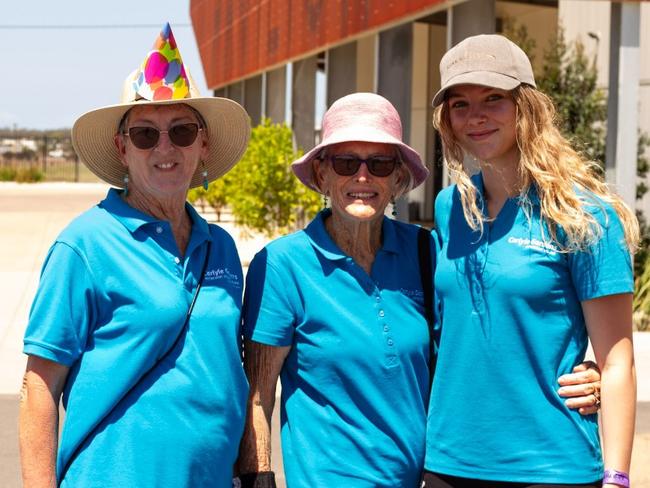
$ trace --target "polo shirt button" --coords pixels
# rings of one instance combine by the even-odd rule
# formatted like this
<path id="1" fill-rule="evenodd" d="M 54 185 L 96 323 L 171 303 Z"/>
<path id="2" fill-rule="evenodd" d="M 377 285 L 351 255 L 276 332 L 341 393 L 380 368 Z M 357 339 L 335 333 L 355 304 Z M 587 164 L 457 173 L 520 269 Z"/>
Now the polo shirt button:
<path id="1" fill-rule="evenodd" d="M 376 296 L 376 300 L 377 302 L 381 301 L 381 297 L 380 296 Z"/>
<path id="2" fill-rule="evenodd" d="M 385 332 L 388 332 L 390 329 L 388 325 L 386 325 L 383 327 L 383 331 Z"/>
<path id="3" fill-rule="evenodd" d="M 159 234 L 161 234 L 163 231 L 162 225 L 161 227 L 160 225 L 156 227 L 156 232 Z"/>
<path id="4" fill-rule="evenodd" d="M 176 264 L 179 264 L 180 263 L 180 259 L 179 257 L 175 257 L 174 260 Z"/>
<path id="5" fill-rule="evenodd" d="M 387 342 L 387 343 L 389 346 L 393 346 L 393 340 L 391 339 L 390 338 Z"/>
<path id="6" fill-rule="evenodd" d="M 379 316 L 382 317 L 386 316 L 385 315 L 385 314 L 384 310 L 380 310 L 379 312 Z"/>

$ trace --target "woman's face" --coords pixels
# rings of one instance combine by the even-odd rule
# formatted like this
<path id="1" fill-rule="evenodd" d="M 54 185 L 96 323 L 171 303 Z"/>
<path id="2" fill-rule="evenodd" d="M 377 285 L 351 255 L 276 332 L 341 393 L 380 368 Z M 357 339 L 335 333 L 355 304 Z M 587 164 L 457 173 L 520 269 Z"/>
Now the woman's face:
<path id="1" fill-rule="evenodd" d="M 397 151 L 393 145 L 376 143 L 360 142 L 347 142 L 329 146 L 326 150 L 327 157 L 323 162 L 315 161 L 314 166 L 317 181 L 322 192 L 330 198 L 331 202 L 332 212 L 338 216 L 359 221 L 371 221 L 383 217 L 386 208 L 391 199 L 397 195 L 402 173 L 397 163 L 394 170 L 389 176 L 374 176 L 368 169 L 368 165 L 362 162 L 355 174 L 348 176 L 342 176 L 336 173 L 331 162 L 332 156 L 347 156 L 351 158 L 357 157 L 364 160 L 377 156 L 379 161 L 385 161 L 385 158 L 396 159 Z"/>
<path id="2" fill-rule="evenodd" d="M 510 92 L 504 90 L 476 85 L 459 85 L 449 89 L 447 101 L 453 135 L 464 150 L 481 161 L 497 166 L 516 164 L 519 159 L 519 151 L 516 138 L 516 107 Z"/>
<path id="3" fill-rule="evenodd" d="M 115 140 L 122 162 L 129 170 L 129 191 L 140 192 L 151 198 L 161 199 L 172 198 L 185 198 L 199 161 L 207 155 L 207 137 L 204 131 L 199 131 L 194 141 L 186 147 L 172 143 L 169 133 L 160 133 L 156 144 L 147 150 L 136 147 L 135 136 L 116 135 Z M 192 110 L 184 104 L 172 104 L 174 105 L 137 106 L 130 110 L 124 131 L 138 127 L 151 128 L 166 131 L 183 124 L 200 124 Z M 183 133 L 183 126 L 176 130 Z"/>

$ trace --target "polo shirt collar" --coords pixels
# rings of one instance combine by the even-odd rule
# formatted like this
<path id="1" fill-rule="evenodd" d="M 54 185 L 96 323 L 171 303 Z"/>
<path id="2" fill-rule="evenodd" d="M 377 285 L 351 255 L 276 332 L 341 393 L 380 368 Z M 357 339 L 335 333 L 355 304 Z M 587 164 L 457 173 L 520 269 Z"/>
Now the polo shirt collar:
<path id="1" fill-rule="evenodd" d="M 162 221 L 152 216 L 138 210 L 127 204 L 121 197 L 121 191 L 111 187 L 106 197 L 99 205 L 107 211 L 123 225 L 133 234 L 143 226 L 161 222 Z M 192 234 L 199 233 L 204 239 L 211 240 L 208 224 L 204 219 L 200 217 L 194 208 L 186 202 L 186 209 L 193 223 L 192 230 Z"/>
<path id="2" fill-rule="evenodd" d="M 320 212 L 304 230 L 313 247 L 327 259 L 332 260 L 340 260 L 348 258 L 335 243 L 327 231 L 325 225 L 325 219 L 331 215 L 331 209 L 325 209 Z M 382 228 L 382 246 L 379 250 L 394 253 L 399 253 L 399 247 L 394 222 L 387 217 L 383 217 Z"/>

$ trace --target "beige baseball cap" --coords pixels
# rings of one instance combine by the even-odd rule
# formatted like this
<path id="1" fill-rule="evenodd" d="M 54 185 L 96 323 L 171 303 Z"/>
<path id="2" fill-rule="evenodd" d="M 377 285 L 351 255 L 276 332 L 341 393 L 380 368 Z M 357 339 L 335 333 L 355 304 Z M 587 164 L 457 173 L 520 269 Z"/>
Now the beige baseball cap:
<path id="1" fill-rule="evenodd" d="M 445 97 L 445 92 L 451 87 L 463 84 L 471 84 L 492 87 L 507 90 L 511 90 L 523 83 L 536 87 L 532 67 L 529 59 L 522 49 L 504 36 L 491 34 L 493 35 L 479 35 L 466 38 L 447 52 L 440 61 L 441 88 L 434 97 L 432 104 L 435 107 L 441 104 Z"/>

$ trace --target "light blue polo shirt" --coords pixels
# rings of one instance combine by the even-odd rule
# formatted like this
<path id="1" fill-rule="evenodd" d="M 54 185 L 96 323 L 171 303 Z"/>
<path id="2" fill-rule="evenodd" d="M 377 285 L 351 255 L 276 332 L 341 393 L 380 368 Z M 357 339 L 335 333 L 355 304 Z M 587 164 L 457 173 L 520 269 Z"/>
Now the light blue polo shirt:
<path id="1" fill-rule="evenodd" d="M 585 205 L 602 228 L 602 237 L 585 252 L 561 253 L 548 240 L 548 230 L 541 231 L 539 200 L 534 189 L 529 192 L 532 208 L 531 222 L 526 216 L 519 198 L 509 198 L 493 223 L 485 225 L 483 234 L 471 230 L 465 221 L 458 191 L 455 186 L 442 190 L 436 201 L 436 225 L 441 241 L 436 273 L 436 289 L 442 304 L 442 334 L 428 420 L 426 470 L 462 477 L 515 482 L 555 483 L 585 483 L 603 478 L 596 415 L 586 417 L 566 407 L 557 392 L 557 379 L 583 360 L 588 340 L 580 301 L 614 294 L 631 293 L 633 289 L 631 261 L 619 219 L 610 206 L 591 198 L 585 198 Z M 482 196 L 483 190 L 482 176 L 478 175 L 472 179 Z"/>
<path id="2" fill-rule="evenodd" d="M 244 336 L 262 344 L 292 347 L 281 372 L 282 391 L 281 404 L 282 446 L 286 479 L 289 487 L 416 487 L 423 466 L 428 378 L 428 329 L 423 314 L 423 298 L 417 251 L 417 227 L 383 218 L 383 245 L 377 254 L 370 276 L 336 246 L 325 229 L 324 220 L 331 212 L 323 210 L 305 230 L 276 240 L 254 257 L 247 275 L 244 311 Z"/>
<path id="3" fill-rule="evenodd" d="M 193 225 L 185 257 L 180 257 L 168 222 L 157 220 L 126 205 L 116 190 L 110 190 L 106 199 L 74 220 L 57 238 L 46 259 L 24 339 L 24 351 L 71 367 L 63 398 L 66 414 L 58 456 L 58 473 L 88 433 L 93 432 L 80 448 L 60 486 L 65 487 L 230 487 L 233 466 L 243 428 L 248 387 L 240 360 L 240 316 L 243 275 L 234 242 L 222 228 L 208 224 L 187 204 Z M 202 268 L 208 241 L 212 241 L 211 254 L 204 281 L 186 332 L 169 356 L 105 419 L 107 412 L 173 343 L 183 323 Z"/>

